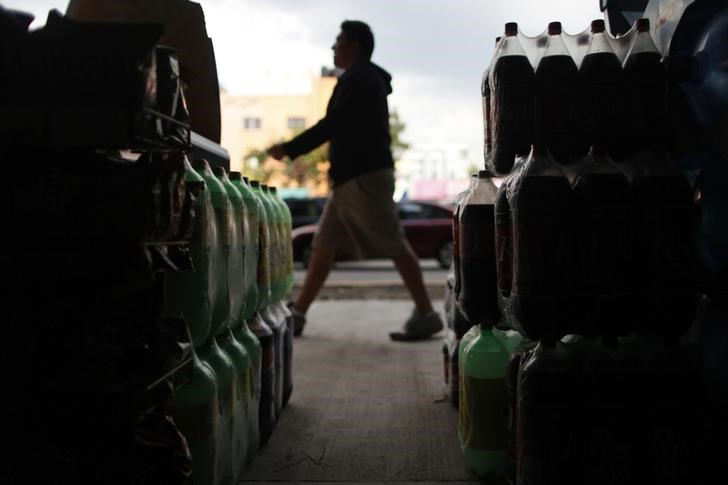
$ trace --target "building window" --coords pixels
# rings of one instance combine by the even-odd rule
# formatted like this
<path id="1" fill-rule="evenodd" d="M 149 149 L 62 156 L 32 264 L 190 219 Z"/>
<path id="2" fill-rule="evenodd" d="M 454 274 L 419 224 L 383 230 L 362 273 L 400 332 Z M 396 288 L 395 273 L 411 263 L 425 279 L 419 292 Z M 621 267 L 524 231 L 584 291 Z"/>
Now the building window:
<path id="1" fill-rule="evenodd" d="M 305 118 L 299 117 L 289 117 L 288 120 L 287 124 L 288 128 L 292 130 L 305 128 Z"/>
<path id="2" fill-rule="evenodd" d="M 260 118 L 252 117 L 248 117 L 244 118 L 243 123 L 244 129 L 249 130 L 261 129 L 261 120 Z"/>

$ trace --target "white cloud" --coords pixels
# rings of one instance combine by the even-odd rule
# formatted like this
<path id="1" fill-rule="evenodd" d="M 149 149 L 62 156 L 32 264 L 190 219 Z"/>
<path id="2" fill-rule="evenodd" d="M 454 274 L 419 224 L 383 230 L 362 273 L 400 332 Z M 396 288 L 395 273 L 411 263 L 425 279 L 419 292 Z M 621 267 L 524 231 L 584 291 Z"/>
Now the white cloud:
<path id="1" fill-rule="evenodd" d="M 361 19 L 371 25 L 377 39 L 373 60 L 393 74 L 394 93 L 389 103 L 399 111 L 407 127 L 403 137 L 415 143 L 449 141 L 466 143 L 479 157 L 482 141 L 482 126 L 479 88 L 481 73 L 490 61 L 495 37 L 501 34 L 505 21 L 517 21 L 524 34 L 534 36 L 544 31 L 549 21 L 560 20 L 568 33 L 583 31 L 592 19 L 601 17 L 596 0 L 409 0 L 200 0 L 206 15 L 208 32 L 214 41 L 220 82 L 223 86 L 235 93 L 299 92 L 307 88 L 310 76 L 323 66 L 332 64 L 331 46 L 343 19 Z M 48 0 L 16 0 L 2 3 L 7 7 L 31 11 L 44 20 L 47 10 L 54 7 L 64 11 L 67 2 Z"/>

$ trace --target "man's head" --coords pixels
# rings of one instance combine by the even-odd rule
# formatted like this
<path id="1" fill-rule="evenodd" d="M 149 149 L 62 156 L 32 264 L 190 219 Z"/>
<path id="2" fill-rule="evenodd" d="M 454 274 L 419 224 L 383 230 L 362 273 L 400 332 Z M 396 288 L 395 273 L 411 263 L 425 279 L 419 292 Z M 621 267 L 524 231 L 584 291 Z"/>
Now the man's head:
<path id="1" fill-rule="evenodd" d="M 345 20 L 341 25 L 341 31 L 337 37 L 335 44 L 331 47 L 334 51 L 334 63 L 336 67 L 346 69 L 357 62 L 370 59 L 374 48 L 374 38 L 370 28 L 366 23 L 360 21 L 350 20 Z"/>

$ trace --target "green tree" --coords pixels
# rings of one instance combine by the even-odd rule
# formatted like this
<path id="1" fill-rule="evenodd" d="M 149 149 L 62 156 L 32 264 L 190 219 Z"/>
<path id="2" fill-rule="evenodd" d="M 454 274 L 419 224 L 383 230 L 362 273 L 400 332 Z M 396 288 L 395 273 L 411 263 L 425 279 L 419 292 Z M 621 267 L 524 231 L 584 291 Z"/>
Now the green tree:
<path id="1" fill-rule="evenodd" d="M 401 134 L 404 132 L 406 125 L 401 119 L 397 110 L 393 109 L 390 113 L 389 119 L 390 127 L 391 147 L 394 159 L 397 160 L 401 157 L 402 153 L 410 147 L 410 144 L 405 141 L 401 138 Z"/>
<path id="2" fill-rule="evenodd" d="M 316 180 L 320 177 L 319 168 L 320 163 L 328 161 L 329 143 L 327 142 L 309 152 L 285 164 L 283 172 L 288 179 L 300 186 L 306 186 L 307 182 Z M 261 149 L 254 149 L 244 156 L 243 175 L 265 182 L 274 171 L 266 162 L 268 158 L 266 151 Z M 401 120 L 398 112 L 394 109 L 390 114 L 390 127 L 391 147 L 395 160 L 399 159 L 403 151 L 409 148 L 410 144 L 403 140 L 401 136 L 405 129 L 405 123 Z M 304 130 L 298 130 L 293 133 L 294 137 Z"/>
<path id="3" fill-rule="evenodd" d="M 290 180 L 294 181 L 300 186 L 305 186 L 307 181 L 316 179 L 319 174 L 318 167 L 319 163 L 328 161 L 329 143 L 326 142 L 313 150 L 298 157 L 286 165 L 286 174 Z M 303 130 L 297 130 L 295 134 L 296 137 Z"/>
<path id="4" fill-rule="evenodd" d="M 258 180 L 264 183 L 266 183 L 272 172 L 272 171 L 266 168 L 265 162 L 268 157 L 266 150 L 262 149 L 253 149 L 244 156 L 242 173 L 251 180 Z"/>

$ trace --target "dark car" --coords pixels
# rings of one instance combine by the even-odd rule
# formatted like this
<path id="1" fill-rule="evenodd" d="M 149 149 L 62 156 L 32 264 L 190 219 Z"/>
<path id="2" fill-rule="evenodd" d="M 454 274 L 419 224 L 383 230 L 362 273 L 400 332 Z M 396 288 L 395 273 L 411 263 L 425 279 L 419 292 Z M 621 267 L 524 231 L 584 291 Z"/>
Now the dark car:
<path id="1" fill-rule="evenodd" d="M 292 219 L 292 225 L 293 229 L 303 226 L 317 223 L 322 213 L 326 201 L 326 197 L 314 197 L 310 198 L 289 198 L 283 199 L 291 211 Z"/>
<path id="2" fill-rule="evenodd" d="M 420 259 L 436 259 L 442 268 L 448 268 L 452 261 L 453 246 L 452 241 L 452 210 L 447 207 L 423 201 L 409 200 L 397 203 L 402 226 L 408 241 Z M 311 244 L 318 225 L 313 224 L 295 228 L 292 235 L 294 255 L 294 260 L 302 262 L 306 267 L 311 253 Z M 336 257 L 336 261 L 342 261 L 355 259 L 354 255 L 339 250 Z"/>

